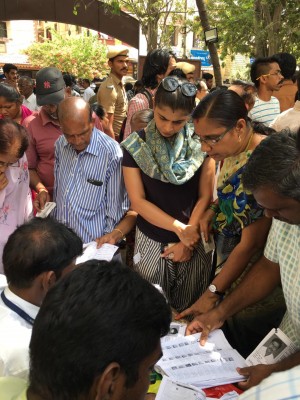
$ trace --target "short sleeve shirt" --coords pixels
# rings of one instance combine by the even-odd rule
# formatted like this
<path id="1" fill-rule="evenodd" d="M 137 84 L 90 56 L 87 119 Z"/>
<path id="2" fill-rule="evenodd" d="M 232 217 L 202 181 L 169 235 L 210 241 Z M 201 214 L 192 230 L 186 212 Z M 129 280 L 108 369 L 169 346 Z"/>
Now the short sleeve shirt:
<path id="1" fill-rule="evenodd" d="M 257 97 L 255 101 L 254 107 L 252 109 L 248 114 L 249 116 L 252 120 L 260 122 L 268 126 L 269 126 L 272 121 L 280 114 L 280 105 L 278 99 L 276 99 L 273 95 L 270 100 L 271 101 L 264 101 L 260 99 Z"/>
<path id="2" fill-rule="evenodd" d="M 101 85 L 98 91 L 97 95 L 97 99 L 98 103 L 102 105 L 106 110 L 106 112 L 110 114 L 114 114 L 113 125 L 114 134 L 119 135 L 123 122 L 126 117 L 127 113 L 128 102 L 125 90 L 121 80 L 111 73 L 105 81 Z"/>
<path id="3" fill-rule="evenodd" d="M 279 264 L 280 268 L 281 279 L 287 310 L 280 327 L 285 333 L 294 343 L 300 350 L 300 298 L 299 294 L 300 288 L 300 225 L 293 225 L 277 220 L 273 219 L 272 226 L 268 238 L 264 253 L 265 257 L 272 262 Z"/>

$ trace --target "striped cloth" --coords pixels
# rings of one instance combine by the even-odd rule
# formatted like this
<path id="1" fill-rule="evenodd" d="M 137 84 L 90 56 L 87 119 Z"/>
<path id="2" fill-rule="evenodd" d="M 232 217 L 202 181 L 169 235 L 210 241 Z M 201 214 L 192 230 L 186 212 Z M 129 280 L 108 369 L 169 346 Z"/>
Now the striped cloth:
<path id="1" fill-rule="evenodd" d="M 280 268 L 281 281 L 285 300 L 287 308 L 287 311 L 281 323 L 280 328 L 294 343 L 300 351 L 300 295 L 299 297 L 300 283 L 299 269 L 300 263 L 300 225 L 293 225 L 277 220 L 273 218 L 272 225 L 268 237 L 264 252 L 264 256 L 273 263 L 279 264 Z"/>
<path id="2" fill-rule="evenodd" d="M 276 99 L 273 95 L 270 100 L 271 101 L 264 101 L 256 97 L 255 103 L 253 109 L 249 111 L 248 115 L 253 121 L 257 121 L 269 126 L 272 121 L 280 114 L 280 105 L 278 99 Z"/>
<path id="3" fill-rule="evenodd" d="M 300 399 L 300 366 L 297 366 L 292 369 L 282 372 L 274 373 L 269 377 L 261 382 L 259 385 L 252 388 L 246 391 L 246 392 L 239 396 L 239 400 L 283 400 Z"/>
<path id="4" fill-rule="evenodd" d="M 122 153 L 118 143 L 94 127 L 91 138 L 90 143 L 86 149 L 78 154 L 68 143 L 63 135 L 55 143 L 55 174 L 54 201 L 58 204 L 52 213 L 55 218 L 74 229 L 84 242 L 87 243 L 112 231 L 129 208 L 129 201 L 123 180 L 121 167 Z M 87 179 L 92 179 L 103 183 L 100 187 L 89 183 Z"/>
<path id="5" fill-rule="evenodd" d="M 211 273 L 212 253 L 206 254 L 201 241 L 194 250 L 194 254 L 189 262 L 174 263 L 170 260 L 160 257 L 162 244 L 151 239 L 144 235 L 137 227 L 136 232 L 135 247 L 134 252 L 135 256 L 134 269 L 144 278 L 150 282 L 161 286 L 171 306 L 179 312 L 189 307 L 199 298 L 209 285 Z"/>

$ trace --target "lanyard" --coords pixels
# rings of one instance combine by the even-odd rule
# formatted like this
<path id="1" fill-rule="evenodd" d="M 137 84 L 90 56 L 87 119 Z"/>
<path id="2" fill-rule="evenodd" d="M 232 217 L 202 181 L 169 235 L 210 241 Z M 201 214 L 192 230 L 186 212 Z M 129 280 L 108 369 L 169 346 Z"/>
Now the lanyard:
<path id="1" fill-rule="evenodd" d="M 1 296 L 3 303 L 9 308 L 17 314 L 22 318 L 28 323 L 31 325 L 33 325 L 34 321 L 35 320 L 31 317 L 24 311 L 16 305 L 13 303 L 5 296 L 4 291 L 2 291 Z"/>

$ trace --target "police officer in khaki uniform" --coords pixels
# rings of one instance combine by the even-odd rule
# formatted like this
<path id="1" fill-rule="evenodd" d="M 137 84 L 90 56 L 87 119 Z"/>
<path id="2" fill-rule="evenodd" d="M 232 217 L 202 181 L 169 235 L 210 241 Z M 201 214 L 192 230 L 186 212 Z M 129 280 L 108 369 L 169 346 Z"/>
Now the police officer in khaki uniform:
<path id="1" fill-rule="evenodd" d="M 108 51 L 107 56 L 108 60 L 108 64 L 111 69 L 111 71 L 108 77 L 101 85 L 97 94 L 97 100 L 106 110 L 108 114 L 109 124 L 108 133 L 117 140 L 121 129 L 122 124 L 127 114 L 127 109 L 128 105 L 126 93 L 121 79 L 127 74 L 128 68 L 128 55 L 129 49 L 124 46 L 108 46 Z"/>

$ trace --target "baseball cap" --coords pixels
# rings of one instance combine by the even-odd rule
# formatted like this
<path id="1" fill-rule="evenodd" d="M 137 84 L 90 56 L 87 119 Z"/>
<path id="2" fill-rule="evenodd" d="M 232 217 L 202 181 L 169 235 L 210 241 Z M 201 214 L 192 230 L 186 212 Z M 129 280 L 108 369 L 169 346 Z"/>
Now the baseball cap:
<path id="1" fill-rule="evenodd" d="M 53 67 L 47 67 L 42 69 L 37 73 L 36 78 L 36 99 L 39 106 L 50 104 L 58 104 L 64 99 L 65 91 L 65 83 L 61 72 L 57 68 Z"/>

